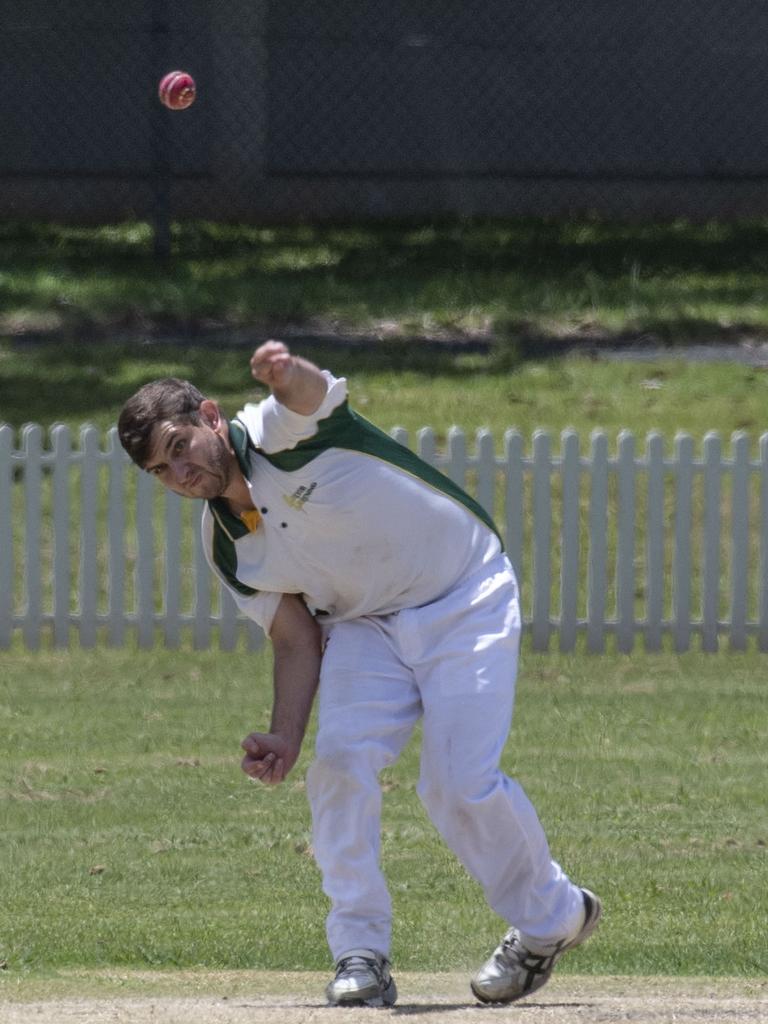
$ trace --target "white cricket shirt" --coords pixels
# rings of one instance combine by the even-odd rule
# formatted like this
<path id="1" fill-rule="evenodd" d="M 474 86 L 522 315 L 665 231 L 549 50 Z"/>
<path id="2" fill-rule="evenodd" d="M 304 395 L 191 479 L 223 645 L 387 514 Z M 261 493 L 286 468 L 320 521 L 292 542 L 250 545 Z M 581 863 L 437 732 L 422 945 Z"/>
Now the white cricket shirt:
<path id="1" fill-rule="evenodd" d="M 308 417 L 281 406 L 272 396 L 257 404 L 247 405 L 230 424 L 230 437 L 261 521 L 251 530 L 219 498 L 206 503 L 202 523 L 204 547 L 211 568 L 231 590 L 240 608 L 268 632 L 283 593 L 301 594 L 319 621 L 327 623 L 421 606 L 440 597 L 499 553 L 501 544 L 492 522 L 480 506 L 447 478 L 348 407 L 346 381 L 325 373 L 329 389 L 319 409 Z"/>

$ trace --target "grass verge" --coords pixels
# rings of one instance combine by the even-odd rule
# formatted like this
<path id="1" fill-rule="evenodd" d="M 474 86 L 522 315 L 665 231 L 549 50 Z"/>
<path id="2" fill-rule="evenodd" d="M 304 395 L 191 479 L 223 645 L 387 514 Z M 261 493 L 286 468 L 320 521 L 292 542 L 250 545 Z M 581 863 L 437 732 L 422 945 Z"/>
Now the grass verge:
<path id="1" fill-rule="evenodd" d="M 765 411 L 768 397 L 768 369 L 732 363 L 698 363 L 671 358 L 643 363 L 598 361 L 583 357 L 525 360 L 513 369 L 497 369 L 491 356 L 402 346 L 356 349 L 306 343 L 293 349 L 349 379 L 351 401 L 360 412 L 383 427 L 403 426 L 412 433 L 431 425 L 442 444 L 452 423 L 471 434 L 481 428 L 490 429 L 499 443 L 506 429 L 514 426 L 528 439 L 537 428 L 558 432 L 573 427 L 585 441 L 594 429 L 615 435 L 624 428 L 641 435 L 656 429 L 671 440 L 680 430 L 700 439 L 709 430 L 718 430 L 725 438 L 738 429 L 756 437 L 768 427 Z M 3 420 L 17 427 L 31 421 L 48 427 L 57 422 L 66 423 L 76 432 L 85 421 L 105 429 L 114 424 L 123 401 L 146 380 L 173 374 L 193 380 L 231 415 L 245 403 L 262 397 L 248 373 L 249 348 L 211 349 L 198 345 L 166 345 L 20 346 L 0 343 L 0 408 Z"/>

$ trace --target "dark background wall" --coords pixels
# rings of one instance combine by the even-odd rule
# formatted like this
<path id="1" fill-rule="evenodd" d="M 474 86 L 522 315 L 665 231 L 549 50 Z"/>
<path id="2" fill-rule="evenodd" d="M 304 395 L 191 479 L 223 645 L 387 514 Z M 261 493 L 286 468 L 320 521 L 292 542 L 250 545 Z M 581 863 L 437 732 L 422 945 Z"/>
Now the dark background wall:
<path id="1" fill-rule="evenodd" d="M 738 0 L 599 0 L 579 4 L 553 0 L 414 0 L 338 0 L 332 5 L 309 0 L 184 0 L 124 0 L 114 7 L 85 0 L 0 0 L 3 94 L 0 100 L 0 217 L 40 217 L 88 222 L 156 215 L 253 221 L 450 214 L 504 215 L 601 213 L 619 217 L 741 217 L 768 213 L 768 75 L 766 71 L 768 4 Z M 169 113 L 156 101 L 156 81 L 171 68 L 188 69 L 198 81 L 198 101 L 185 112 Z"/>

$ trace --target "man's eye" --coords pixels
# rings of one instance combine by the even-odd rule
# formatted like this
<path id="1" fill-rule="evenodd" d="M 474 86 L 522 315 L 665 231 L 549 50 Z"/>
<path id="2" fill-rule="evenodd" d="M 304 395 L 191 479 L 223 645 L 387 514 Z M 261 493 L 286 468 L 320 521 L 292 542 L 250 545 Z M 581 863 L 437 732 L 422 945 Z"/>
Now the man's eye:
<path id="1" fill-rule="evenodd" d="M 173 454 L 179 454 L 183 449 L 185 444 L 184 439 L 178 439 L 173 446 Z"/>

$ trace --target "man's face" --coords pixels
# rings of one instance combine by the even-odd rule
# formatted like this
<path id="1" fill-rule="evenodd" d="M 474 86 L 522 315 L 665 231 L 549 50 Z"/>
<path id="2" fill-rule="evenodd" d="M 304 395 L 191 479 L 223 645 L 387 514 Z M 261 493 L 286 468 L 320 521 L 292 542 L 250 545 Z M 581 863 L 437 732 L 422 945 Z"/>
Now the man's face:
<path id="1" fill-rule="evenodd" d="M 161 420 L 153 429 L 150 459 L 146 463 L 145 469 L 160 480 L 165 487 L 184 497 L 210 499 L 222 495 L 230 483 L 235 461 L 228 444 L 219 432 L 205 422 L 200 425 Z"/>

